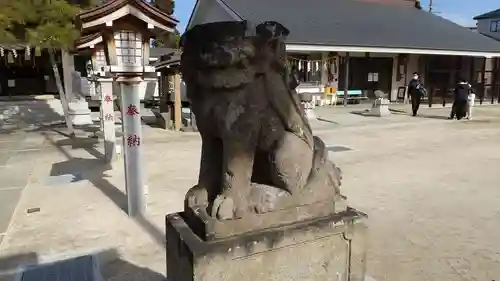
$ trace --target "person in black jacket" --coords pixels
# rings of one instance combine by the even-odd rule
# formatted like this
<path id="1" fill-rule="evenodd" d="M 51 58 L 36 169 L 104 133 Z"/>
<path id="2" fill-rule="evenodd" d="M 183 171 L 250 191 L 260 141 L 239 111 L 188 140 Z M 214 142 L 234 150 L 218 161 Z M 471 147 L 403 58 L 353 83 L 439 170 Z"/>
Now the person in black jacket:
<path id="1" fill-rule="evenodd" d="M 408 92 L 411 98 L 412 104 L 412 111 L 413 117 L 417 115 L 418 111 L 424 91 L 424 87 L 419 78 L 419 73 L 415 72 L 412 79 L 408 84 Z"/>
<path id="2" fill-rule="evenodd" d="M 452 119 L 456 116 L 457 120 L 460 120 L 466 116 L 467 112 L 467 105 L 469 94 L 472 90 L 471 86 L 466 80 L 461 78 L 458 83 L 454 90 L 454 101 L 451 112 L 450 119 Z"/>

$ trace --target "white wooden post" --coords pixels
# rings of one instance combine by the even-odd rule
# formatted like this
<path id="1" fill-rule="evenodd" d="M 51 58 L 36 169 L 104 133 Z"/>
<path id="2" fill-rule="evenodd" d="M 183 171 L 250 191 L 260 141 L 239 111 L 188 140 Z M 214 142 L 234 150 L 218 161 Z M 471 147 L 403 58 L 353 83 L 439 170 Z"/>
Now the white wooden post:
<path id="1" fill-rule="evenodd" d="M 180 131 L 182 127 L 182 111 L 181 90 L 181 82 L 180 75 L 181 74 L 177 73 L 174 76 L 174 125 L 175 131 Z"/>
<path id="2" fill-rule="evenodd" d="M 144 214 L 146 210 L 146 190 L 144 182 L 143 163 L 143 141 L 141 125 L 140 106 L 140 83 L 143 79 L 139 77 L 131 78 L 122 77 L 117 79 L 121 87 L 121 102 L 123 135 L 124 139 L 124 149 L 125 167 L 126 187 L 128 203 L 128 212 L 129 216 L 134 217 L 140 216 Z"/>

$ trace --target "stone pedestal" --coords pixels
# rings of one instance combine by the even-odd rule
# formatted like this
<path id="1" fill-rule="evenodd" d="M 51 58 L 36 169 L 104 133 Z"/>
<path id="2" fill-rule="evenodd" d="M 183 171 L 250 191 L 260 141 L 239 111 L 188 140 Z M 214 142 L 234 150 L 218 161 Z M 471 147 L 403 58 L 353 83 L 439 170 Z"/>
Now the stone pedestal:
<path id="1" fill-rule="evenodd" d="M 196 118 L 194 114 L 192 114 L 191 125 L 194 131 L 198 131 L 197 125 Z"/>
<path id="2" fill-rule="evenodd" d="M 68 109 L 69 116 L 71 119 L 73 123 L 73 125 L 89 125 L 93 124 L 93 122 L 91 116 L 91 112 L 89 108 L 88 103 L 83 99 L 73 99 L 68 105 Z"/>
<path id="3" fill-rule="evenodd" d="M 172 281 L 217 281 L 221 280 L 234 281 L 275 280 L 332 281 L 363 281 L 365 277 L 365 257 L 366 227 L 364 223 L 365 214 L 350 208 L 347 210 L 324 217 L 285 224 L 279 227 L 245 233 L 226 238 L 205 241 L 193 232 L 191 227 L 186 222 L 184 213 L 180 213 L 168 215 L 166 219 L 167 261 L 167 278 Z"/>
<path id="4" fill-rule="evenodd" d="M 173 126 L 171 120 L 171 113 L 167 111 L 163 111 L 154 110 L 152 111 L 155 116 L 156 120 L 156 123 L 160 128 L 165 129 L 171 129 Z"/>
<path id="5" fill-rule="evenodd" d="M 377 98 L 373 103 L 371 111 L 371 115 L 382 117 L 391 115 L 390 111 L 389 110 L 390 101 L 388 99 L 382 98 Z"/>
<path id="6" fill-rule="evenodd" d="M 305 114 L 308 119 L 316 119 L 316 116 L 313 109 L 305 109 Z"/>

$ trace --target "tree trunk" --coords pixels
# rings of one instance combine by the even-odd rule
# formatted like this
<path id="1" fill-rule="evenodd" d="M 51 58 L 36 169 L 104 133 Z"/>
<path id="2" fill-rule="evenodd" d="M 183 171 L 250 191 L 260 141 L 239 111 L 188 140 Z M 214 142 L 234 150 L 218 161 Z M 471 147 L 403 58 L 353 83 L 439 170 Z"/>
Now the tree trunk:
<path id="1" fill-rule="evenodd" d="M 69 133 L 72 137 L 73 136 L 75 135 L 73 126 L 72 121 L 69 115 L 69 106 L 67 98 L 64 91 L 58 67 L 55 58 L 55 54 L 53 49 L 49 49 L 48 51 L 50 60 L 54 74 L 54 77 L 61 101 L 64 115 L 67 127 L 68 127 Z"/>

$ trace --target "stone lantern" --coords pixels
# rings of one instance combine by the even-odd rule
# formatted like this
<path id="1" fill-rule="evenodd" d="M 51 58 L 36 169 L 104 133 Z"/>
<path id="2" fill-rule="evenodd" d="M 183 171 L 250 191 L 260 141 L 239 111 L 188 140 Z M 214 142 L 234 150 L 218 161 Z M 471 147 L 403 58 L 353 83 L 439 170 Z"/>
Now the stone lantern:
<path id="1" fill-rule="evenodd" d="M 105 140 L 106 160 L 112 163 L 115 152 L 115 142 L 113 98 L 113 92 L 120 99 L 124 140 L 126 186 L 128 201 L 128 212 L 130 216 L 141 215 L 145 210 L 145 189 L 142 168 L 142 149 L 143 141 L 141 128 L 140 101 L 144 95 L 145 87 L 140 87 L 146 77 L 156 77 L 155 67 L 149 65 L 150 39 L 161 32 L 174 32 L 178 21 L 167 13 L 142 0 L 112 0 L 90 10 L 84 11 L 77 16 L 77 23 L 83 35 L 77 42 L 77 48 L 94 48 L 92 66 L 97 88 L 101 93 L 103 125 Z"/>

